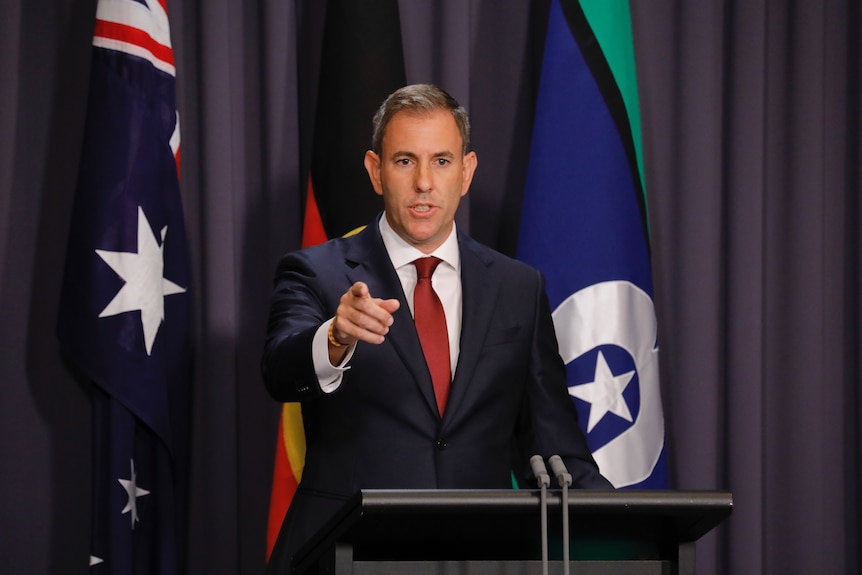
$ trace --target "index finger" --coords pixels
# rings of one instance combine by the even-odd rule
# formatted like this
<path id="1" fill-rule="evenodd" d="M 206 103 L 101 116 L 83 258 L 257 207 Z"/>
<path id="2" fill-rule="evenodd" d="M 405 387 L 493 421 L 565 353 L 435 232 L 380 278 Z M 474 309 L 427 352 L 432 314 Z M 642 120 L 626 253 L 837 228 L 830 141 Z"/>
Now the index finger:
<path id="1" fill-rule="evenodd" d="M 367 286 L 364 282 L 358 281 L 353 284 L 350 288 L 350 292 L 353 297 L 360 298 L 370 297 L 370 291 Z"/>

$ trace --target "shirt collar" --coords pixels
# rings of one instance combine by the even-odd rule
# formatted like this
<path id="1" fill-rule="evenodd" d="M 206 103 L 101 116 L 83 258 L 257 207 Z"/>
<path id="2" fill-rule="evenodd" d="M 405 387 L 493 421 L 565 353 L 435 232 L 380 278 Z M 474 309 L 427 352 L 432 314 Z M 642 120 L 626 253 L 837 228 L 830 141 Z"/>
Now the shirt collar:
<path id="1" fill-rule="evenodd" d="M 379 228 L 382 239 L 393 266 L 396 270 L 411 263 L 418 258 L 429 256 L 437 257 L 457 271 L 460 269 L 460 255 L 457 238 L 456 227 L 453 221 L 453 227 L 448 237 L 432 254 L 425 254 L 407 242 L 396 233 L 389 224 L 384 212 L 379 221 Z"/>

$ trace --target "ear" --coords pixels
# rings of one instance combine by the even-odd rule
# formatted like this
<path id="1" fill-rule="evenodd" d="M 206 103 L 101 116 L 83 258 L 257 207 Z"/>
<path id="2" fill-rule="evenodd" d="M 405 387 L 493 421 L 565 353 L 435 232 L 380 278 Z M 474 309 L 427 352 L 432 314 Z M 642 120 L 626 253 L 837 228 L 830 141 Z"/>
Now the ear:
<path id="1" fill-rule="evenodd" d="M 379 196 L 383 194 L 381 178 L 381 161 L 379 155 L 369 149 L 364 156 L 364 165 L 374 189 Z"/>
<path id="2" fill-rule="evenodd" d="M 467 194 L 473 178 L 478 162 L 475 152 L 472 151 L 462 157 L 462 186 L 461 197 Z"/>

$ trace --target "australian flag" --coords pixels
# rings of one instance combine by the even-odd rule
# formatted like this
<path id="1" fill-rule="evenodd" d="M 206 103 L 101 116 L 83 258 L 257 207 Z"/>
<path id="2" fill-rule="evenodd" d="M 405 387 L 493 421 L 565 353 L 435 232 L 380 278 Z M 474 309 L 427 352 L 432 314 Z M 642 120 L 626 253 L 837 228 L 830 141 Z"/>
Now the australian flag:
<path id="1" fill-rule="evenodd" d="M 616 487 L 668 487 L 664 453 L 664 427 L 659 386 L 656 316 L 654 312 L 640 146 L 640 127 L 629 9 L 626 0 L 553 0 L 551 4 L 520 229 L 518 257 L 544 272 L 561 354 L 567 365 L 568 386 L 589 445 L 601 471 Z"/>
<path id="2" fill-rule="evenodd" d="M 189 266 L 178 178 L 179 126 L 175 94 L 175 72 L 165 0 L 99 0 L 96 16 L 86 126 L 71 224 L 58 323 L 60 345 L 74 372 L 93 384 L 93 496 L 91 572 L 118 574 L 173 574 L 185 572 L 185 553 L 190 375 L 189 304 Z"/>

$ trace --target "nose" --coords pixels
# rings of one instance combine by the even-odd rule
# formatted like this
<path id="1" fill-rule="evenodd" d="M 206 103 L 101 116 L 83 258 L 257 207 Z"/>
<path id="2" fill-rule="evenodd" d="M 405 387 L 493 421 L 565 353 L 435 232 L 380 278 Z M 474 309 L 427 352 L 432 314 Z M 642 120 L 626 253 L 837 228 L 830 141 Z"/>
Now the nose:
<path id="1" fill-rule="evenodd" d="M 430 167 L 423 163 L 419 163 L 415 172 L 415 188 L 417 192 L 422 193 L 430 192 L 433 186 Z"/>

